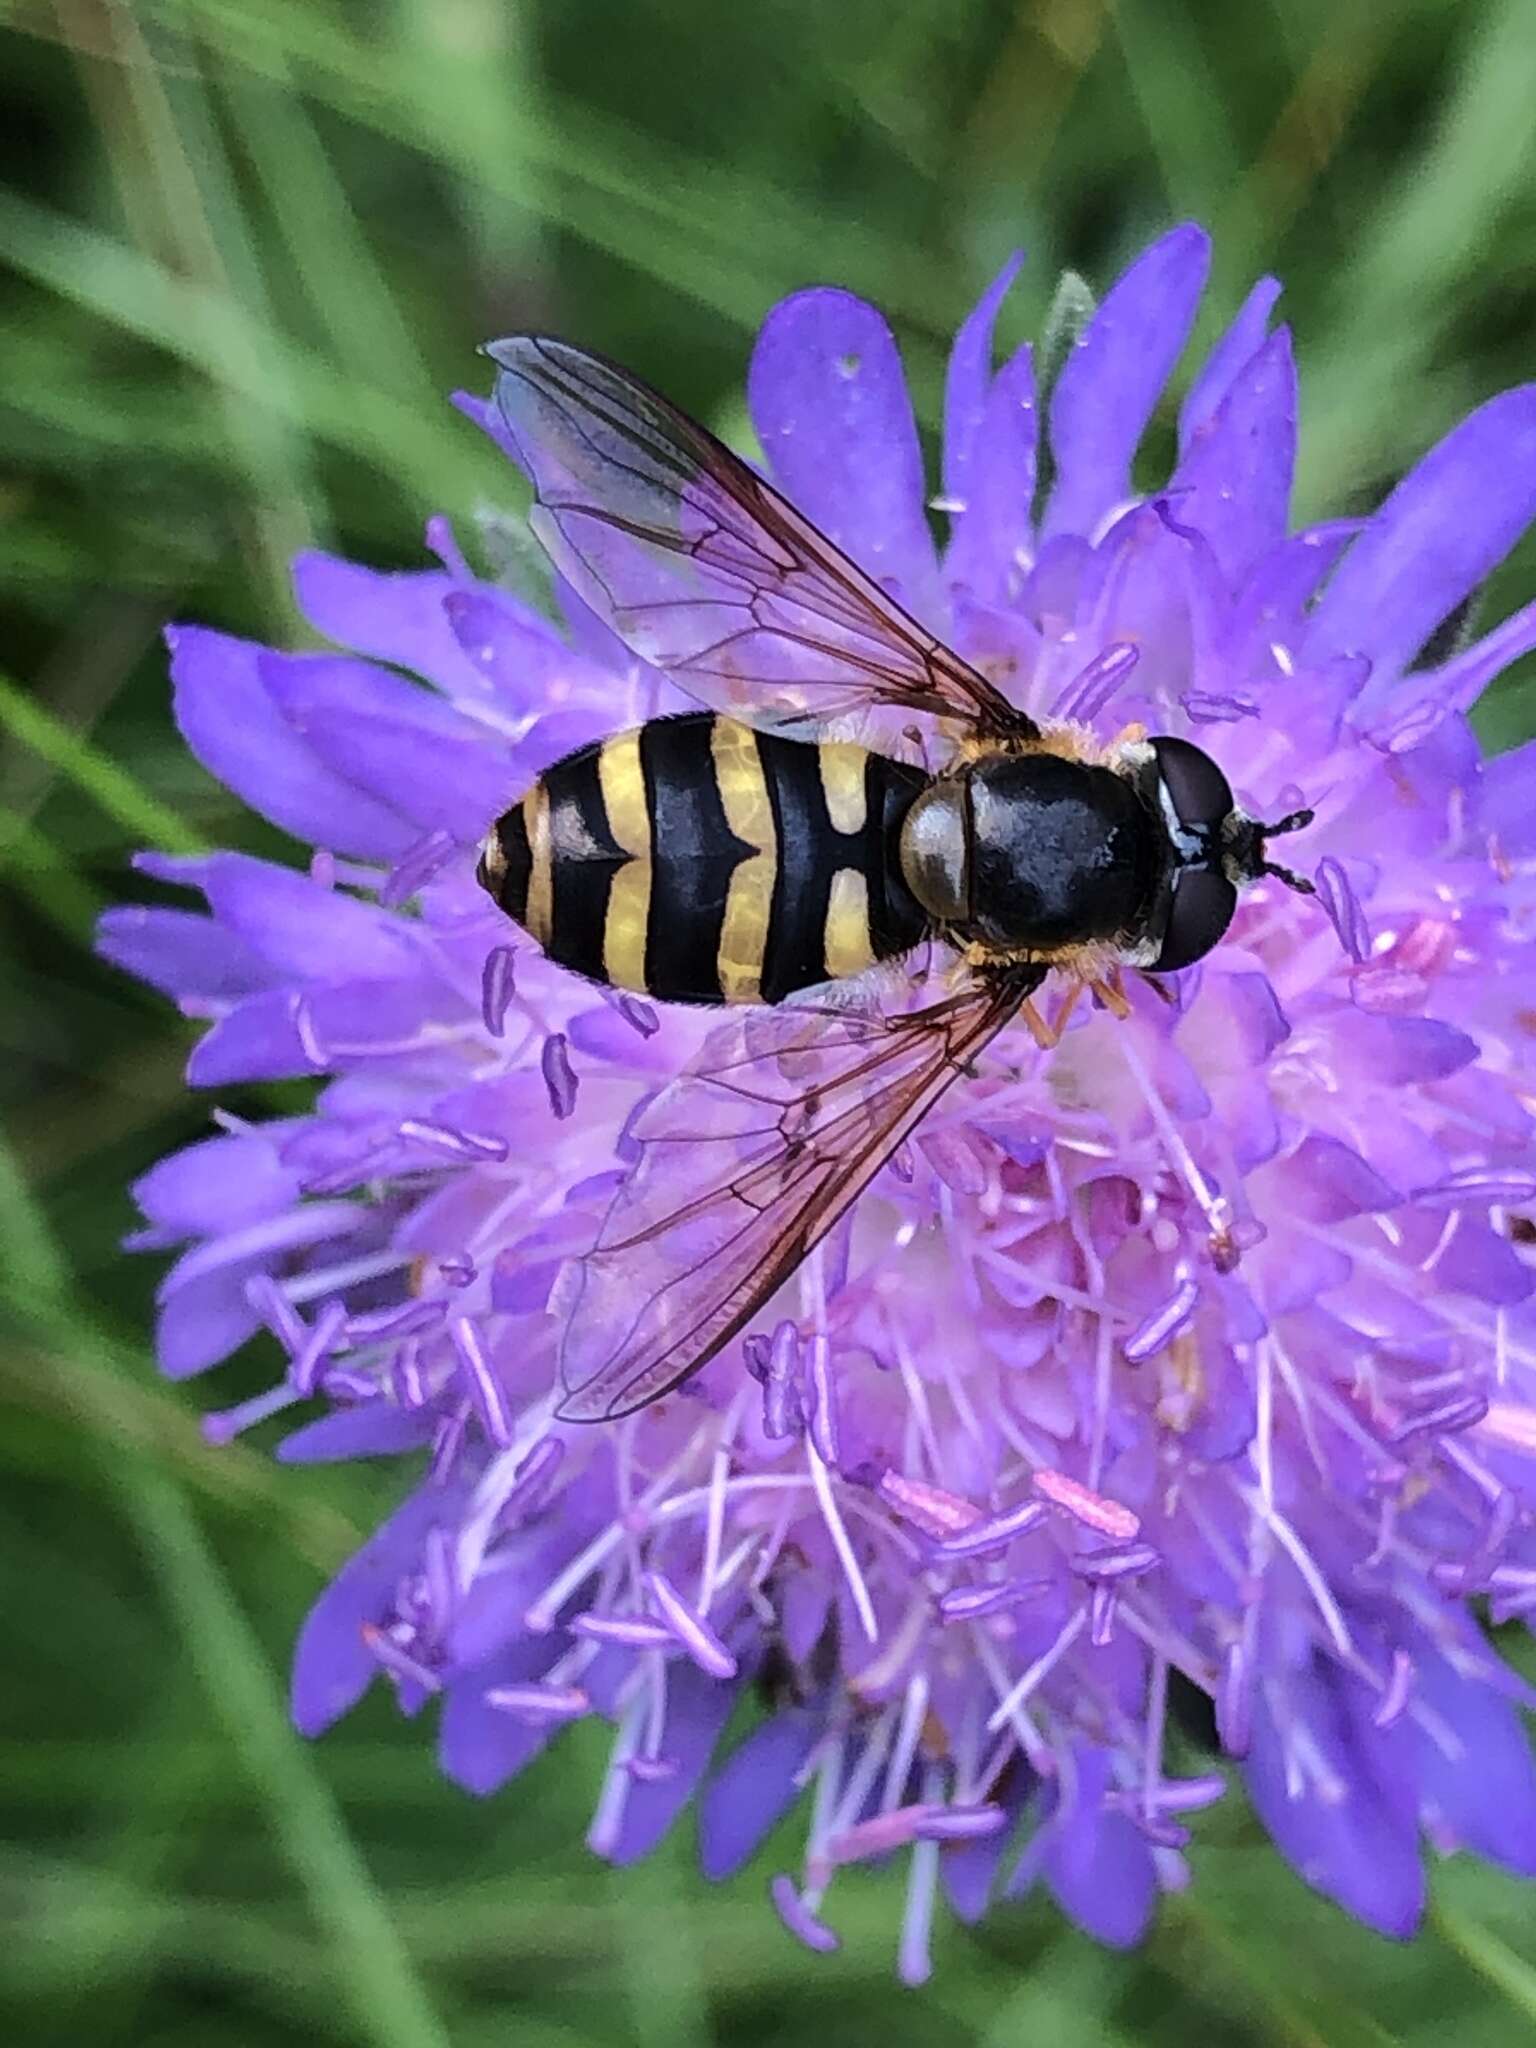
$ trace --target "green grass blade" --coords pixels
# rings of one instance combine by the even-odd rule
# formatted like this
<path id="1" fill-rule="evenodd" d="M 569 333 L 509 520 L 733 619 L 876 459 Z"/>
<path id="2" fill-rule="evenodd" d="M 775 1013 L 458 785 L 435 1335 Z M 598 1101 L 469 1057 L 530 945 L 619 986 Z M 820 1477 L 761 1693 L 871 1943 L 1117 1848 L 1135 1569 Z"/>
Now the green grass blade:
<path id="1" fill-rule="evenodd" d="M 132 775 L 72 731 L 10 679 L 0 673 L 0 726 L 70 779 L 134 839 L 167 853 L 192 856 L 207 850 L 204 842 L 175 812 L 144 789 Z"/>

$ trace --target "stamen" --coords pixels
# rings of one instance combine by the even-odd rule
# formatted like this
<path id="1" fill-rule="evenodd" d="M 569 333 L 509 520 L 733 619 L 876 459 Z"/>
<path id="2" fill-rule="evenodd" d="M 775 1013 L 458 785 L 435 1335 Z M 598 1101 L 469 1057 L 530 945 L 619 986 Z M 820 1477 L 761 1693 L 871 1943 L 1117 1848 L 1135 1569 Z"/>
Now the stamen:
<path id="1" fill-rule="evenodd" d="M 1039 1598 L 1054 1589 L 1055 1581 L 1047 1577 L 1014 1578 L 992 1585 L 951 1589 L 940 1595 L 937 1603 L 941 1619 L 950 1624 L 980 1619 Z"/>
<path id="2" fill-rule="evenodd" d="M 380 1341 L 401 1340 L 435 1330 L 445 1317 L 448 1304 L 446 1297 L 416 1297 L 404 1303 L 345 1317 L 346 1338 L 349 1345 L 358 1346 Z"/>
<path id="3" fill-rule="evenodd" d="M 1245 1617 L 1244 1638 L 1229 1646 L 1215 1703 L 1218 1736 L 1223 1750 L 1235 1757 L 1245 1756 L 1251 1739 L 1252 1709 L 1251 1646 L 1246 1639 L 1250 1632 L 1248 1624 L 1253 1612 L 1251 1606 Z"/>
<path id="4" fill-rule="evenodd" d="M 1079 1607 L 1075 1610 L 1052 1643 L 1024 1672 L 989 1716 L 986 1726 L 989 1733 L 996 1733 L 1028 1699 L 1070 1649 L 1086 1626 L 1088 1618 L 1087 1609 Z"/>
<path id="5" fill-rule="evenodd" d="M 1536 1203 L 1536 1175 L 1512 1170 L 1470 1168 L 1449 1174 L 1439 1181 L 1415 1191 L 1411 1198 L 1417 1206 L 1431 1208 L 1450 1207 L 1463 1203 L 1473 1206 L 1496 1205 L 1521 1208 Z"/>
<path id="6" fill-rule="evenodd" d="M 377 1398 L 381 1392 L 380 1382 L 374 1374 L 359 1369 L 331 1366 L 322 1371 L 318 1382 L 319 1390 L 332 1399 L 342 1402 L 363 1402 Z"/>
<path id="7" fill-rule="evenodd" d="M 1089 1639 L 1094 1647 L 1104 1647 L 1113 1640 L 1115 1620 L 1118 1606 L 1118 1596 L 1113 1582 L 1107 1580 L 1094 1583 L 1090 1595 L 1090 1622 Z"/>
<path id="8" fill-rule="evenodd" d="M 1414 1660 L 1406 1650 L 1400 1646 L 1394 1649 L 1390 1671 L 1383 1688 L 1382 1696 L 1372 1716 L 1374 1725 L 1383 1729 L 1392 1726 L 1401 1716 L 1407 1706 L 1415 1678 Z"/>
<path id="9" fill-rule="evenodd" d="M 412 1339 L 399 1346 L 391 1358 L 387 1376 L 392 1397 L 398 1406 L 407 1410 L 419 1409 L 430 1398 L 421 1365 L 421 1347 L 419 1341 Z"/>
<path id="10" fill-rule="evenodd" d="M 506 1141 L 493 1135 L 416 1118 L 407 1118 L 398 1125 L 397 1134 L 403 1141 L 419 1143 L 458 1159 L 469 1161 L 485 1160 L 499 1162 L 508 1158 L 510 1149 Z"/>
<path id="11" fill-rule="evenodd" d="M 1122 1353 L 1128 1363 L 1139 1365 L 1166 1347 L 1192 1320 L 1199 1298 L 1199 1286 L 1193 1279 L 1185 1276 L 1169 1299 L 1153 1311 L 1122 1343 Z"/>
<path id="12" fill-rule="evenodd" d="M 323 1072 L 329 1068 L 331 1061 L 315 1026 L 307 994 L 298 991 L 291 999 L 289 1012 L 302 1053 L 313 1070 Z"/>
<path id="13" fill-rule="evenodd" d="M 413 1656 L 384 1629 L 365 1623 L 361 1629 L 362 1640 L 382 1667 L 396 1678 L 419 1686 L 431 1694 L 441 1690 L 441 1681 L 437 1673 Z"/>
<path id="14" fill-rule="evenodd" d="M 1135 1049 L 1132 1031 L 1126 1030 L 1115 1033 L 1115 1043 L 1146 1105 L 1149 1114 L 1175 1167 L 1205 1217 L 1213 1238 L 1226 1238 L 1232 1226 L 1227 1204 L 1214 1197 L 1180 1132 Z"/>
<path id="15" fill-rule="evenodd" d="M 980 1520 L 982 1511 L 969 1501 L 920 1479 L 914 1479 L 889 1469 L 881 1475 L 877 1490 L 898 1514 L 932 1538 L 944 1539 L 971 1527 Z"/>
<path id="16" fill-rule="evenodd" d="M 435 828 L 408 848 L 386 878 L 379 891 L 379 904 L 388 909 L 398 909 L 445 867 L 457 849 L 455 840 L 444 828 Z"/>
<path id="17" fill-rule="evenodd" d="M 568 1044 L 565 1034 L 556 1032 L 546 1037 L 541 1053 L 541 1068 L 552 1111 L 557 1119 L 564 1120 L 572 1114 L 576 1103 L 578 1082 L 569 1057 Z"/>
<path id="18" fill-rule="evenodd" d="M 441 1420 L 434 1435 L 429 1463 L 429 1474 L 433 1484 L 444 1485 L 452 1475 L 462 1450 L 470 1412 L 469 1404 L 465 1403 Z"/>
<path id="19" fill-rule="evenodd" d="M 497 1448 L 507 1448 L 514 1441 L 514 1426 L 500 1379 L 485 1355 L 477 1325 L 468 1318 L 456 1318 L 449 1325 L 449 1337 L 467 1383 L 467 1388 L 488 1439 Z"/>
<path id="20" fill-rule="evenodd" d="M 643 1574 L 643 1582 L 652 1600 L 671 1633 L 696 1665 L 709 1676 L 723 1680 L 735 1678 L 738 1668 L 737 1661 L 705 1619 L 685 1601 L 671 1581 L 660 1570 L 650 1569 Z"/>
<path id="21" fill-rule="evenodd" d="M 578 1686 L 554 1686 L 544 1682 L 489 1687 L 482 1696 L 487 1705 L 533 1724 L 561 1722 L 581 1717 L 590 1711 L 591 1703 L 587 1694 Z"/>
<path id="22" fill-rule="evenodd" d="M 840 1947 L 840 1939 L 834 1931 L 812 1913 L 789 1875 L 780 1872 L 770 1882 L 770 1898 L 784 1926 L 806 1947 L 817 1953 L 835 1953 Z"/>
<path id="23" fill-rule="evenodd" d="M 1139 662 L 1140 649 L 1129 641 L 1111 642 L 1072 679 L 1061 693 L 1052 715 L 1058 720 L 1090 723 L 1100 715 Z"/>
<path id="24" fill-rule="evenodd" d="M 929 1702 L 930 1688 L 926 1672 L 920 1669 L 914 1675 L 905 1689 L 899 1721 L 887 1768 L 881 1803 L 882 1811 L 890 1812 L 901 1802 L 912 1767 Z M 913 1613 L 921 1615 L 922 1609 L 914 1603 Z"/>
<path id="25" fill-rule="evenodd" d="M 1282 1514 L 1249 1495 L 1251 1503 L 1257 1507 L 1265 1524 L 1277 1537 L 1295 1564 L 1310 1592 L 1339 1655 L 1347 1659 L 1354 1656 L 1353 1641 L 1342 1614 L 1321 1570 L 1291 1523 Z"/>
<path id="26" fill-rule="evenodd" d="M 824 1862 L 834 1867 L 862 1861 L 870 1857 L 887 1854 L 916 1840 L 918 1821 L 929 1814 L 930 1809 L 922 1802 L 891 1809 L 854 1825 L 829 1838 L 823 1850 Z"/>
<path id="27" fill-rule="evenodd" d="M 940 1847 L 938 1839 L 919 1839 L 913 1849 L 898 1954 L 897 1970 L 900 1981 L 911 1989 L 926 1983 L 931 1974 L 931 1931 L 938 1876 Z"/>
<path id="28" fill-rule="evenodd" d="M 1149 1819 L 1157 1809 L 1161 1780 L 1163 1748 L 1166 1728 L 1169 1664 L 1165 1655 L 1154 1654 L 1148 1686 L 1142 1761 L 1141 1813 Z"/>
<path id="29" fill-rule="evenodd" d="M 573 1617 L 567 1625 L 570 1632 L 595 1641 L 631 1648 L 649 1650 L 671 1648 L 677 1640 L 672 1630 L 659 1622 L 632 1616 L 617 1616 L 588 1611 Z"/>
<path id="30" fill-rule="evenodd" d="M 992 1802 L 972 1805 L 926 1806 L 915 1823 L 914 1832 L 918 1839 L 938 1841 L 973 1840 L 988 1838 L 1006 1828 L 1009 1817 L 1005 1809 Z"/>
<path id="31" fill-rule="evenodd" d="M 705 1542 L 700 1566 L 697 1605 L 700 1613 L 707 1613 L 718 1577 L 726 1501 L 726 1489 L 732 1455 L 724 1443 L 717 1446 L 711 1461 L 708 1499 L 705 1518 Z"/>
<path id="32" fill-rule="evenodd" d="M 679 1766 L 677 1758 L 656 1754 L 637 1754 L 628 1760 L 626 1767 L 631 1777 L 639 1783 L 662 1783 L 676 1776 Z"/>
<path id="33" fill-rule="evenodd" d="M 1054 1505 L 1061 1508 L 1082 1524 L 1117 1542 L 1129 1542 L 1139 1534 L 1140 1520 L 1129 1508 L 1098 1493 L 1062 1472 L 1046 1467 L 1036 1471 L 1032 1478 L 1033 1489 Z"/>
<path id="34" fill-rule="evenodd" d="M 296 1358 L 309 1341 L 310 1333 L 302 1319 L 294 1310 L 289 1294 L 274 1281 L 269 1273 L 252 1274 L 246 1281 L 243 1291 L 248 1304 L 278 1339 L 291 1358 Z"/>
<path id="35" fill-rule="evenodd" d="M 1187 714 L 1194 723 L 1225 723 L 1260 716 L 1260 707 L 1249 695 L 1227 694 L 1193 689 L 1185 692 L 1182 701 Z"/>
<path id="36" fill-rule="evenodd" d="M 1018 1537 L 1028 1533 L 1045 1520 L 1048 1512 L 1044 1502 L 1033 1500 L 976 1523 L 954 1536 L 947 1538 L 938 1545 L 939 1557 L 945 1561 L 984 1555 L 1004 1549 Z"/>
<path id="37" fill-rule="evenodd" d="M 1487 1395 L 1480 1393 L 1472 1393 L 1442 1403 L 1416 1414 L 1409 1415 L 1389 1432 L 1388 1442 L 1397 1445 L 1426 1434 L 1451 1434 L 1471 1428 L 1482 1422 L 1488 1414 L 1490 1405 Z"/>
<path id="38" fill-rule="evenodd" d="M 226 1410 L 207 1414 L 202 1419 L 201 1428 L 205 1441 L 214 1446 L 226 1445 L 247 1429 L 294 1404 L 300 1397 L 298 1390 L 285 1380 L 268 1390 Z"/>
<path id="39" fill-rule="evenodd" d="M 869 1589 L 859 1568 L 847 1530 L 836 1504 L 826 1466 L 814 1440 L 808 1436 L 806 1443 L 807 1463 L 818 1506 L 843 1572 L 863 1631 L 870 1642 L 879 1641 L 879 1629 Z"/>
<path id="40" fill-rule="evenodd" d="M 1344 949 L 1356 964 L 1362 964 L 1370 958 L 1371 936 L 1368 921 L 1344 867 L 1335 857 L 1328 855 L 1320 862 L 1316 874 L 1316 894 Z"/>
<path id="41" fill-rule="evenodd" d="M 565 1457 L 565 1445 L 560 1439 L 547 1437 L 536 1443 L 516 1468 L 513 1486 L 498 1506 L 497 1519 L 503 1525 L 513 1518 L 524 1518 L 547 1497 L 550 1486 Z"/>
<path id="42" fill-rule="evenodd" d="M 497 946 L 487 955 L 482 972 L 482 1016 L 488 1035 L 498 1039 L 503 1036 L 507 1011 L 515 995 L 516 950 L 508 946 Z"/>
<path id="43" fill-rule="evenodd" d="M 629 1795 L 635 1782 L 628 1766 L 636 1751 L 645 1704 L 642 1696 L 636 1695 L 627 1708 L 610 1751 L 608 1769 L 587 1836 L 587 1845 L 594 1853 L 605 1857 L 611 1854 L 618 1840 Z"/>
<path id="44" fill-rule="evenodd" d="M 829 1367 L 830 1343 L 824 1331 L 812 1335 L 809 1350 L 808 1400 L 810 1433 L 823 1462 L 833 1471 L 840 1466 L 840 1448 L 835 1388 Z"/>
<path id="45" fill-rule="evenodd" d="M 1145 1576 L 1159 1566 L 1162 1560 L 1161 1554 L 1152 1544 L 1142 1543 L 1125 1549 L 1074 1555 L 1068 1561 L 1073 1573 L 1095 1582 L 1111 1582 Z"/>
<path id="46" fill-rule="evenodd" d="M 1273 1379 L 1268 1344 L 1261 1338 L 1256 1351 L 1256 1416 L 1252 1455 L 1259 1483 L 1260 1493 L 1266 1514 L 1272 1513 L 1274 1506 L 1272 1439 L 1273 1429 Z"/>
<path id="47" fill-rule="evenodd" d="M 642 1037 L 647 1039 L 655 1035 L 660 1029 L 660 1019 L 654 1008 L 626 991 L 620 991 L 616 997 L 614 1006 L 625 1021 Z"/>

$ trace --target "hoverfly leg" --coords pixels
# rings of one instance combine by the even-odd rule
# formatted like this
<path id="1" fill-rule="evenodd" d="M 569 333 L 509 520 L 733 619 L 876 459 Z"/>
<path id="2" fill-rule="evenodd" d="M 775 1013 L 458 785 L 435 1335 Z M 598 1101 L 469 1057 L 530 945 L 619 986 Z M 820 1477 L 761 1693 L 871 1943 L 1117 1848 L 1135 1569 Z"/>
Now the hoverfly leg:
<path id="1" fill-rule="evenodd" d="M 1116 966 L 1102 979 L 1090 979 L 1086 984 L 1098 1000 L 1117 1020 L 1124 1021 L 1132 1015 L 1132 1008 L 1124 989 L 1120 968 Z"/>
<path id="2" fill-rule="evenodd" d="M 1149 731 L 1143 722 L 1130 722 L 1120 729 L 1111 742 L 1109 750 L 1111 754 L 1124 746 L 1135 745 L 1145 741 Z"/>
<path id="3" fill-rule="evenodd" d="M 1164 980 L 1155 975 L 1142 971 L 1139 976 L 1142 981 L 1166 1006 L 1177 1007 L 1177 1001 L 1175 993 Z"/>
<path id="4" fill-rule="evenodd" d="M 1042 1051 L 1051 1051 L 1060 1043 L 1085 985 L 1082 981 L 1075 981 L 1068 989 L 1053 1018 L 1048 1021 L 1040 1013 L 1031 1000 L 1026 999 L 1021 1005 L 1019 1014 Z"/>

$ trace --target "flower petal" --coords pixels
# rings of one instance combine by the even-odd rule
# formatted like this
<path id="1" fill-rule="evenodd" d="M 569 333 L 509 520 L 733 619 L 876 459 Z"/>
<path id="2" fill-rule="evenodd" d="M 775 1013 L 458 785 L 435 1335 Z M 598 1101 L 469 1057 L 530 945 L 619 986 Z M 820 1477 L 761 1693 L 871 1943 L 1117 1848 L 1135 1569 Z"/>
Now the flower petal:
<path id="1" fill-rule="evenodd" d="M 1418 1729 L 1419 1785 L 1426 1823 L 1441 1840 L 1447 1837 L 1523 1876 L 1536 1877 L 1536 1762 L 1526 1730 L 1515 1708 L 1477 1673 L 1459 1670 L 1449 1657 L 1431 1653 L 1417 1659 L 1415 1682 L 1418 1695 L 1450 1727 L 1461 1752 L 1452 1758 L 1427 1729 Z M 1474 1640 L 1463 1645 L 1460 1655 L 1487 1658 L 1487 1650 Z"/>
<path id="2" fill-rule="evenodd" d="M 1156 1878 L 1150 1848 L 1128 1817 L 1105 1808 L 1104 1799 L 1110 1784 L 1110 1758 L 1106 1751 L 1083 1744 L 1075 1747 L 1076 1783 L 1044 1827 L 1043 1870 L 1046 1881 L 1064 1911 L 1090 1934 L 1113 1947 L 1131 1947 L 1145 1934 L 1157 1896 Z"/>
<path id="3" fill-rule="evenodd" d="M 796 1777 L 826 1724 L 823 1709 L 791 1707 L 776 1714 L 752 1731 L 712 1775 L 699 1800 L 699 1860 L 705 1877 L 717 1881 L 729 1877 L 745 1864 L 802 1791 Z"/>
<path id="4" fill-rule="evenodd" d="M 951 588 L 961 587 L 984 605 L 1016 603 L 1033 553 L 1032 507 L 1036 477 L 1037 411 L 1032 353 L 1026 345 L 1018 351 L 993 382 L 985 408 L 981 436 L 967 467 L 968 485 L 961 511 L 953 516 L 951 541 L 945 557 L 945 582 Z"/>
<path id="5" fill-rule="evenodd" d="M 293 563 L 294 590 L 300 611 L 318 631 L 339 645 L 407 669 L 431 681 L 447 694 L 482 701 L 487 694 L 484 673 L 465 656 L 444 609 L 448 598 L 464 587 L 456 578 L 440 570 L 381 572 L 317 551 L 305 551 Z"/>
<path id="6" fill-rule="evenodd" d="M 380 1668 L 362 1634 L 365 1624 L 381 1625 L 391 1614 L 398 1583 L 415 1562 L 428 1531 L 437 1523 L 450 1525 L 460 1500 L 456 1489 L 428 1486 L 415 1492 L 341 1568 L 310 1611 L 298 1638 L 291 1684 L 291 1713 L 300 1733 L 313 1737 L 321 1734 L 360 1700 Z"/>
<path id="7" fill-rule="evenodd" d="M 264 651 L 254 644 L 200 628 L 177 627 L 168 630 L 176 721 L 188 745 L 203 766 L 261 814 L 304 841 L 358 858 L 395 860 L 414 837 L 411 825 L 323 765 L 275 707 L 261 681 L 260 666 Z"/>
<path id="8" fill-rule="evenodd" d="M 615 1865 L 624 1867 L 648 1854 L 663 1837 L 691 1797 L 735 1703 L 739 1687 L 708 1677 L 687 1661 L 677 1661 L 668 1670 L 667 1711 L 664 1741 L 665 1756 L 675 1767 L 668 1776 L 630 1785 L 619 1825 L 611 1838 L 597 1839 L 589 1834 L 589 1847 Z"/>
<path id="9" fill-rule="evenodd" d="M 1267 339 L 1269 316 L 1283 290 L 1277 279 L 1265 276 L 1255 283 L 1231 324 L 1209 353 L 1194 380 L 1181 409 L 1179 424 L 1179 446 L 1181 458 L 1227 397 L 1230 388 Z"/>
<path id="10" fill-rule="evenodd" d="M 437 1423 L 432 1412 L 402 1410 L 381 1398 L 334 1410 L 286 1435 L 276 1446 L 273 1455 L 281 1464 L 311 1464 L 394 1455 L 420 1448 L 429 1441 Z"/>
<path id="11" fill-rule="evenodd" d="M 1281 327 L 1234 377 L 1220 404 L 1193 433 L 1169 487 L 1178 520 L 1202 530 L 1225 574 L 1238 584 L 1254 563 L 1285 538 L 1294 467 L 1297 423 L 1297 387 L 1289 331 Z"/>
<path id="12" fill-rule="evenodd" d="M 419 833 L 444 830 L 466 845 L 479 840 L 490 820 L 505 807 L 517 776 L 505 741 L 439 699 L 371 664 L 339 658 L 267 656 L 262 671 L 272 695 L 323 762 L 409 820 Z"/>
<path id="13" fill-rule="evenodd" d="M 923 468 L 913 413 L 895 340 L 879 312 L 842 289 L 818 288 L 796 294 L 771 311 L 758 338 L 748 377 L 751 414 L 771 472 L 790 499 L 838 546 L 918 614 L 932 606 L 936 579 L 933 546 L 926 522 Z"/>
<path id="14" fill-rule="evenodd" d="M 1360 1692 L 1356 1680 L 1295 1672 L 1288 1677 L 1286 1712 L 1305 1732 L 1310 1766 L 1295 1774 L 1288 1771 L 1285 1735 L 1264 1687 L 1256 1697 L 1246 1776 L 1252 1801 L 1281 1851 L 1309 1884 L 1382 1933 L 1404 1940 L 1416 1929 L 1424 1907 L 1424 1885 L 1412 1804 L 1389 1790 L 1377 1755 L 1389 1746 L 1384 1737 L 1373 1739 L 1340 1696 L 1345 1686 Z M 1326 1772 L 1326 1782 L 1318 1783 L 1318 1768 Z"/>
<path id="15" fill-rule="evenodd" d="M 384 979 L 409 976 L 418 970 L 420 956 L 403 921 L 382 909 L 339 891 L 326 889 L 310 875 L 232 852 L 208 860 L 201 884 L 217 917 L 278 973 L 301 981 L 326 981 L 343 976 Z"/>
<path id="16" fill-rule="evenodd" d="M 1171 231 L 1135 261 L 1105 296 L 1061 372 L 1050 404 L 1050 437 L 1057 473 L 1043 529 L 1047 537 L 1069 532 L 1092 536 L 1106 517 L 1132 494 L 1131 465 L 1149 420 L 1191 330 L 1209 266 L 1209 240 L 1202 230 L 1190 223 Z"/>
<path id="17" fill-rule="evenodd" d="M 284 1122 L 247 1133 L 210 1138 L 164 1157 L 132 1186 L 132 1195 L 149 1222 L 178 1236 L 227 1233 L 261 1221 L 288 1209 L 299 1195 L 298 1177 L 282 1163 L 278 1143 L 296 1125 Z"/>
<path id="18" fill-rule="evenodd" d="M 976 450 L 983 445 L 983 429 L 988 398 L 993 382 L 993 334 L 998 310 L 1022 268 L 1022 253 L 1012 254 L 956 333 L 947 366 L 944 403 L 943 452 L 943 485 L 945 497 L 963 502 L 969 498 L 971 464 Z"/>
<path id="19" fill-rule="evenodd" d="M 260 989 L 270 980 L 270 969 L 242 939 L 202 914 L 167 908 L 127 905 L 108 909 L 98 921 L 94 948 L 102 957 L 178 1000 L 222 1001 Z"/>
<path id="20" fill-rule="evenodd" d="M 1305 642 L 1305 654 L 1360 653 L 1375 664 L 1371 701 L 1378 686 L 1405 667 L 1441 621 L 1496 567 L 1536 516 L 1536 385 L 1525 385 L 1500 395 L 1478 409 L 1440 441 L 1394 490 L 1341 563 L 1314 614 Z"/>

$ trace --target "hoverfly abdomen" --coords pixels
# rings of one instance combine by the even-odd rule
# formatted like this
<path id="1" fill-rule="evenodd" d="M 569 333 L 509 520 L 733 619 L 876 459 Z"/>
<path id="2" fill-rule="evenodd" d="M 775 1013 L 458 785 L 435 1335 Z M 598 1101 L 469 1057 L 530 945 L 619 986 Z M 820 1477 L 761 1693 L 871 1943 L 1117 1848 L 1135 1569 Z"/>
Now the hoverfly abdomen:
<path id="1" fill-rule="evenodd" d="M 614 735 L 556 763 L 488 835 L 478 877 L 504 911 L 527 929 L 554 960 L 590 978 L 666 1000 L 699 1003 L 775 1003 L 804 987 L 853 973 L 912 948 L 928 929 L 928 919 L 902 880 L 898 848 L 901 820 L 926 781 L 918 770 L 847 742 L 789 740 L 710 713 L 689 713 Z"/>

